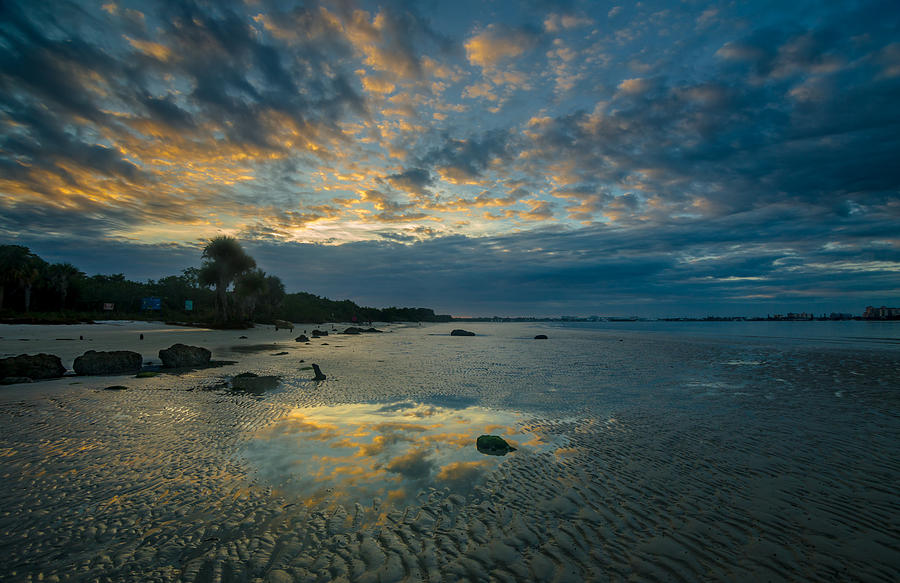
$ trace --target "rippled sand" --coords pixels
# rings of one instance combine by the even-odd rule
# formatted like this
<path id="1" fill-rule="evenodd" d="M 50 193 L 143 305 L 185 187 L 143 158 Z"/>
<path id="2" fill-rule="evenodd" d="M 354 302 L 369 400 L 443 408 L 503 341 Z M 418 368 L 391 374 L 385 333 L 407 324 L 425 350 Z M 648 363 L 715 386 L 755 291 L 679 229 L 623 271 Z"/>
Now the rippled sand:
<path id="1" fill-rule="evenodd" d="M 243 333 L 172 329 L 159 325 L 135 324 L 116 327 L 0 327 L 0 354 L 56 352 L 67 366 L 86 349 L 134 349 L 153 361 L 157 350 L 178 341 L 210 347 L 214 359 L 239 361 L 235 365 L 152 378 L 88 377 L 0 387 L 0 579 L 7 581 L 458 581 L 585 581 L 652 580 L 892 581 L 900 578 L 900 355 L 893 344 L 832 344 L 769 338 L 700 337 L 682 334 L 578 330 L 532 325 L 472 324 L 477 337 L 447 337 L 452 326 L 387 326 L 385 335 L 333 336 L 298 344 L 291 333 L 263 327 Z M 227 390 L 229 378 L 244 371 L 283 377 L 278 389 L 255 395 Z M 504 456 L 484 456 L 475 451 L 474 440 L 481 432 L 507 434 L 519 450 Z M 304 365 L 319 363 L 329 379 L 316 383 Z M 126 391 L 103 391 L 113 384 L 128 386 Z M 547 333 L 550 341 L 533 341 L 535 333 Z"/>

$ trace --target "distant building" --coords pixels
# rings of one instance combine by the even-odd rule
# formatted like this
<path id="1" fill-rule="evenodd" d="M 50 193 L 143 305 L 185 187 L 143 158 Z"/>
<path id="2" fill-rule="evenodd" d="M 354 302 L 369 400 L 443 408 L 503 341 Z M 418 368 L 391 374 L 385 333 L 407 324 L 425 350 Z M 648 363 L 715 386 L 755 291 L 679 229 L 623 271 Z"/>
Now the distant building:
<path id="1" fill-rule="evenodd" d="M 863 315 L 863 319 L 872 320 L 887 320 L 900 319 L 900 308 L 896 308 L 883 306 L 877 308 L 872 306 L 867 306 Z"/>

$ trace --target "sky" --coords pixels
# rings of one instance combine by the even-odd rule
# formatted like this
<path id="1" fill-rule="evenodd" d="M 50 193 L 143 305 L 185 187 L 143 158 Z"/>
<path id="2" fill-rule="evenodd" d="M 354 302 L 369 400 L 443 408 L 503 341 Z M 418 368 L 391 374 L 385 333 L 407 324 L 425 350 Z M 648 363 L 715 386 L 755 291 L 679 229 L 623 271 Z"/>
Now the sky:
<path id="1" fill-rule="evenodd" d="M 302 2 L 258 0 L 91 2 L 6 0 L 0 9 L 0 244 L 24 244 L 48 261 L 69 261 L 87 273 L 123 273 L 131 279 L 159 278 L 199 264 L 204 242 L 220 234 L 236 236 L 265 272 L 281 277 L 289 292 L 304 291 L 376 307 L 421 306 L 456 315 L 489 316 L 627 315 L 646 316 L 761 315 L 797 311 L 861 313 L 866 305 L 900 305 L 900 3 L 796 1 L 675 2 L 489 1 Z"/>

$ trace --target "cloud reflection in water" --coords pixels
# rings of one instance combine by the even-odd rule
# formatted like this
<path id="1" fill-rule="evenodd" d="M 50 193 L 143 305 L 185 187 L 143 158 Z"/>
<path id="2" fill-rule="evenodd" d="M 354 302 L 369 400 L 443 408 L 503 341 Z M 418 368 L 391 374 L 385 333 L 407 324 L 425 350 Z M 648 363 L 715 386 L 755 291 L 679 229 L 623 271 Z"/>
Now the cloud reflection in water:
<path id="1" fill-rule="evenodd" d="M 258 432 L 247 444 L 245 452 L 258 477 L 284 493 L 303 497 L 311 502 L 327 499 L 368 504 L 375 498 L 401 503 L 410 501 L 422 488 L 447 488 L 463 495 L 502 460 L 484 457 L 475 447 L 476 437 L 487 432 L 502 435 L 513 447 L 550 448 L 540 437 L 524 433 L 517 428 L 523 419 L 521 414 L 478 407 L 452 408 L 409 402 L 386 404 L 356 404 L 295 409 L 278 421 Z"/>

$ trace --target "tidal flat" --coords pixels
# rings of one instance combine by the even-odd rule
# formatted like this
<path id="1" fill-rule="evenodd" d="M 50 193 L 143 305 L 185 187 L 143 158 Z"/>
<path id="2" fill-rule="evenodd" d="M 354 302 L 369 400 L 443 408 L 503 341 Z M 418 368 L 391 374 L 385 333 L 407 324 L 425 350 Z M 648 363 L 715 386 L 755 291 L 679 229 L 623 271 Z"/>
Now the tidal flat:
<path id="1" fill-rule="evenodd" d="M 208 347 L 224 366 L 150 376 L 74 377 L 0 387 L 0 581 L 754 581 L 896 581 L 900 575 L 900 326 L 853 322 L 715 326 L 666 324 L 592 325 L 474 323 L 462 325 L 477 336 L 450 337 L 459 324 L 375 324 L 384 334 L 339 335 L 295 342 L 304 325 L 290 331 L 264 326 L 245 331 L 212 331 L 129 321 L 85 326 L 0 326 L 0 357 L 45 352 L 59 355 L 67 367 L 86 350 L 132 349 L 158 364 L 157 351 L 177 342 Z M 230 379 L 245 371 L 279 380 L 264 391 L 234 391 Z M 505 455 L 483 455 L 474 445 L 481 434 L 502 435 L 517 449 Z M 310 364 L 318 363 L 328 379 L 315 382 Z"/>

